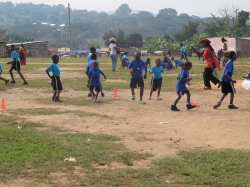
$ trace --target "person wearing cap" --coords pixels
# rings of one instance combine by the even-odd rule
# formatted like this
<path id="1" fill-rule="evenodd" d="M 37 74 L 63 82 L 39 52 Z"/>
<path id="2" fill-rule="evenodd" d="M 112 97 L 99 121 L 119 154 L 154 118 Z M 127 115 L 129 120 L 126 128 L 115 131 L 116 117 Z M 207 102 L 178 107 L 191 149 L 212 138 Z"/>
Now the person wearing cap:
<path id="1" fill-rule="evenodd" d="M 215 85 L 218 84 L 219 84 L 218 87 L 220 87 L 220 80 L 213 75 L 213 73 L 214 69 L 219 67 L 219 64 L 216 58 L 214 49 L 213 49 L 211 45 L 210 46 L 211 41 L 207 39 L 203 39 L 198 43 L 202 45 L 204 49 L 203 51 L 199 51 L 193 47 L 192 48 L 193 51 L 198 55 L 203 55 L 204 59 L 205 59 L 206 63 L 205 69 L 203 74 L 204 84 L 204 90 L 210 90 L 211 88 L 211 86 L 210 81 L 214 83 Z"/>
<path id="2" fill-rule="evenodd" d="M 222 39 L 221 37 L 222 46 L 221 50 L 223 51 L 223 66 L 225 66 L 225 65 L 228 60 L 228 51 L 229 53 L 228 48 L 227 40 L 223 37 Z"/>
<path id="3" fill-rule="evenodd" d="M 110 56 L 110 57 L 112 61 L 112 71 L 115 71 L 117 60 L 117 55 L 116 50 L 117 52 L 116 40 L 115 38 L 111 38 L 110 41 L 111 42 L 109 46 Z"/>

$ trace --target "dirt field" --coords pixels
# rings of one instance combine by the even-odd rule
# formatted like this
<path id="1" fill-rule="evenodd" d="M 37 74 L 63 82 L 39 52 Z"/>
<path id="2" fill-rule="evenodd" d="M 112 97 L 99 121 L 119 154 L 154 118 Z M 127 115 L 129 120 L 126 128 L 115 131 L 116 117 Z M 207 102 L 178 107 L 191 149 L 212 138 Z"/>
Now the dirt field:
<path id="1" fill-rule="evenodd" d="M 220 90 L 216 88 L 210 91 L 197 90 L 192 92 L 192 87 L 190 87 L 191 94 L 191 100 L 201 105 L 201 108 L 187 111 L 185 107 L 186 100 L 185 96 L 181 99 L 177 106 L 182 110 L 179 112 L 170 111 L 170 106 L 177 96 L 174 92 L 162 92 L 163 101 L 155 101 L 156 95 L 154 92 L 153 100 L 149 101 L 146 100 L 150 90 L 145 90 L 144 97 L 146 101 L 146 105 L 140 105 L 137 99 L 139 94 L 137 89 L 136 97 L 136 101 L 132 101 L 130 90 L 118 90 L 118 98 L 113 98 L 112 91 L 105 91 L 105 97 L 101 98 L 102 104 L 84 105 L 85 104 L 72 105 L 68 105 L 67 102 L 57 103 L 50 101 L 52 94 L 45 90 L 39 89 L 31 89 L 27 87 L 9 89 L 1 93 L 1 97 L 5 99 L 7 109 L 0 112 L 7 114 L 8 110 L 15 109 L 54 108 L 57 110 L 80 110 L 97 114 L 94 116 L 80 117 L 73 114 L 51 115 L 42 116 L 37 114 L 33 116 L 28 113 L 22 117 L 34 122 L 40 122 L 49 126 L 55 126 L 75 132 L 101 133 L 115 135 L 121 137 L 125 145 L 130 149 L 141 152 L 148 152 L 154 154 L 154 158 L 164 157 L 170 155 L 174 155 L 180 150 L 205 149 L 218 149 L 222 148 L 243 149 L 250 150 L 249 138 L 250 130 L 248 127 L 249 114 L 250 110 L 248 101 L 249 93 L 241 87 L 241 80 L 236 86 L 237 92 L 234 103 L 240 108 L 237 110 L 230 110 L 226 107 L 229 102 L 229 97 L 227 97 L 221 107 L 215 110 L 212 107 L 218 100 L 221 96 Z M 73 98 L 86 97 L 88 92 L 84 91 L 68 91 L 61 94 L 61 99 L 68 98 Z M 41 103 L 36 100 L 43 98 L 49 102 Z M 160 124 L 160 122 L 169 122 L 166 124 Z M 100 117 L 100 115 L 108 115 L 105 117 Z"/>

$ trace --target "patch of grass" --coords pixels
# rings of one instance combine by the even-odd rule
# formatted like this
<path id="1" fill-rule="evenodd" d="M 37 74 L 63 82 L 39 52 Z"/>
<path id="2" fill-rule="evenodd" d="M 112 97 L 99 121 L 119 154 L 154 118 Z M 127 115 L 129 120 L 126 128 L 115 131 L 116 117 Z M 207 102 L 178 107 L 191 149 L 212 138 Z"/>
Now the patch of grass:
<path id="1" fill-rule="evenodd" d="M 98 170 L 98 169 L 93 166 L 93 162 L 99 165 L 109 164 L 114 161 L 130 165 L 134 160 L 145 159 L 149 157 L 149 154 L 141 154 L 130 151 L 118 142 L 120 139 L 116 137 L 108 135 L 78 134 L 60 134 L 60 135 L 49 132 L 35 130 L 34 128 L 27 126 L 23 123 L 19 123 L 14 125 L 0 125 L 0 132 L 0 181 L 6 181 L 21 177 L 43 181 L 45 183 L 47 183 L 50 172 L 61 172 L 68 174 L 69 180 L 76 180 L 73 175 L 74 167 L 78 166 L 82 167 L 86 174 L 90 174 Z M 65 157 L 74 157 L 78 162 L 64 162 Z M 17 125 L 22 126 L 22 130 L 17 128 Z M 9 121 L 10 119 L 5 118 L 5 121 Z"/>

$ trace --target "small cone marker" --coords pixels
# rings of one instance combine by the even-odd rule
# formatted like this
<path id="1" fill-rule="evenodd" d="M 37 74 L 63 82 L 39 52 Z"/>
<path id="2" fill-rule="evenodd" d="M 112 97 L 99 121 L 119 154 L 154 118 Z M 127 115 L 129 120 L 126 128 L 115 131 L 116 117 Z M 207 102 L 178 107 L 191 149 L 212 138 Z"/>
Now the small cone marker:
<path id="1" fill-rule="evenodd" d="M 6 107 L 5 102 L 3 97 L 2 100 L 0 109 L 6 109 Z"/>
<path id="2" fill-rule="evenodd" d="M 116 88 L 114 88 L 114 92 L 113 96 L 116 97 L 118 97 L 118 93 Z"/>
<path id="3" fill-rule="evenodd" d="M 109 70 L 109 68 L 110 67 L 106 66 L 106 70 Z"/>
<path id="4" fill-rule="evenodd" d="M 240 65 L 239 66 L 238 64 L 237 69 L 240 70 Z"/>

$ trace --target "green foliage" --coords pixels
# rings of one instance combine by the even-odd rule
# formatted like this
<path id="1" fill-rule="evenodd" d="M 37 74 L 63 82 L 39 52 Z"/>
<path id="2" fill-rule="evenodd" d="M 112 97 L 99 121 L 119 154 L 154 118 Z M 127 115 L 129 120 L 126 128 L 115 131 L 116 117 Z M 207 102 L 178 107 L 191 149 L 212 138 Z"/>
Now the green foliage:
<path id="1" fill-rule="evenodd" d="M 200 23 L 196 22 L 189 21 L 189 23 L 183 26 L 181 32 L 177 33 L 174 34 L 174 37 L 176 41 L 181 42 L 186 41 L 186 40 L 191 38 L 193 35 L 198 33 L 198 28 L 199 24 Z"/>

